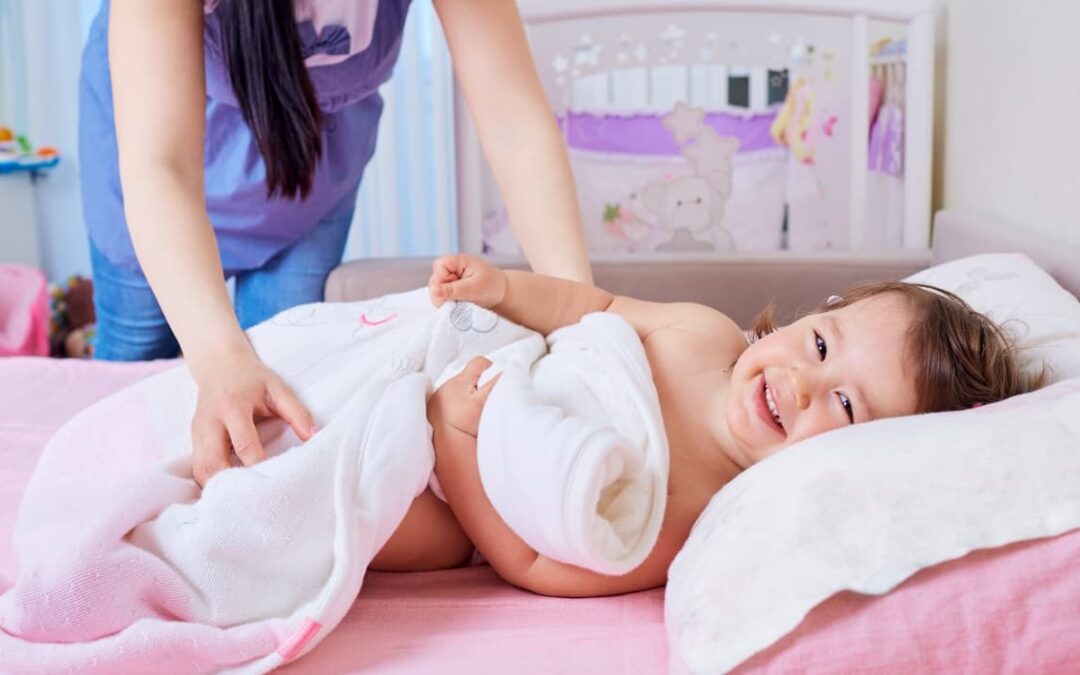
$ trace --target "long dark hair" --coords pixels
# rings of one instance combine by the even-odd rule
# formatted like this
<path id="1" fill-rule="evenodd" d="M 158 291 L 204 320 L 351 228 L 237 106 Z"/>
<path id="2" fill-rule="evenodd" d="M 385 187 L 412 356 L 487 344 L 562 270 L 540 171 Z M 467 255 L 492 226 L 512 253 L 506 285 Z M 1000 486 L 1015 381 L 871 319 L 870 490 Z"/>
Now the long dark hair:
<path id="1" fill-rule="evenodd" d="M 323 118 L 302 54 L 292 0 L 222 0 L 217 10 L 220 20 L 222 46 L 231 82 L 244 118 L 252 132 L 265 163 L 268 196 L 279 194 L 288 198 L 306 198 L 311 191 L 316 164 L 322 152 L 321 134 Z"/>

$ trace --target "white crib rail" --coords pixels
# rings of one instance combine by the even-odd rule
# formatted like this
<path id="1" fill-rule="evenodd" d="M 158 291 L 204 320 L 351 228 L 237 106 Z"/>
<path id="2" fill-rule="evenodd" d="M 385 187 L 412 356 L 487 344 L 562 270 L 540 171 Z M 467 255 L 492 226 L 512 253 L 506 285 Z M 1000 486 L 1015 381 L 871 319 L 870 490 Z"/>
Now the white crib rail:
<path id="1" fill-rule="evenodd" d="M 869 18 L 892 21 L 909 21 L 922 14 L 932 14 L 938 11 L 940 0 L 675 0 L 670 2 L 663 0 L 518 0 L 522 16 L 527 24 L 630 13 L 667 13 L 706 10 L 738 12 L 765 12 L 843 16 L 865 15 Z"/>
<path id="2" fill-rule="evenodd" d="M 851 65 L 849 248 L 856 252 L 863 248 L 867 223 L 867 162 L 869 127 L 866 108 L 869 97 L 869 21 L 878 20 L 906 23 L 907 33 L 904 152 L 904 224 L 902 244 L 905 249 L 924 250 L 930 247 L 935 23 L 941 0 L 679 0 L 671 2 L 660 0 L 518 0 L 525 25 L 627 14 L 665 14 L 704 10 L 732 12 L 776 13 L 845 17 L 850 19 Z M 480 251 L 483 245 L 481 228 L 485 189 L 490 189 L 491 182 L 480 154 L 477 136 L 461 95 L 455 96 L 455 119 L 457 142 L 459 241 L 464 251 Z"/>

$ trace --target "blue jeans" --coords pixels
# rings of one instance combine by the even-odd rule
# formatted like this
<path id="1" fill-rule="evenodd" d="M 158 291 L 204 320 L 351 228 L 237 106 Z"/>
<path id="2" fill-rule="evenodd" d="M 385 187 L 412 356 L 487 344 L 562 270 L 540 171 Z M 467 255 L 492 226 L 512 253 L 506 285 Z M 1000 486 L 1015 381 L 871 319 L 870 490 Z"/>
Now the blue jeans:
<path id="1" fill-rule="evenodd" d="M 321 221 L 311 232 L 269 260 L 263 267 L 234 273 L 235 281 L 234 307 L 241 327 L 245 329 L 269 318 L 282 310 L 298 305 L 322 300 L 327 275 L 341 262 L 352 216 L 351 212 L 346 216 Z M 90 246 L 97 326 L 94 359 L 115 361 L 138 361 L 177 357 L 180 353 L 180 347 L 142 271 L 112 264 L 91 241 Z"/>

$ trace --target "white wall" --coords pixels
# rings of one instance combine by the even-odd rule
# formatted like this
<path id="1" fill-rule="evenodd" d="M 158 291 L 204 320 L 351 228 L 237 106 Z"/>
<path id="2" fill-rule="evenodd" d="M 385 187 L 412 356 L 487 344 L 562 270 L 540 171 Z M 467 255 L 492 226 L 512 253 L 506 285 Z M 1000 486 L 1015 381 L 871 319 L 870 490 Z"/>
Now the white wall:
<path id="1" fill-rule="evenodd" d="M 1080 3 L 1076 0 L 946 0 L 943 47 L 939 54 L 938 117 L 935 166 L 937 177 L 936 208 L 958 208 L 987 214 L 1075 245 L 1080 245 L 1080 82 L 1077 31 L 1080 27 Z"/>

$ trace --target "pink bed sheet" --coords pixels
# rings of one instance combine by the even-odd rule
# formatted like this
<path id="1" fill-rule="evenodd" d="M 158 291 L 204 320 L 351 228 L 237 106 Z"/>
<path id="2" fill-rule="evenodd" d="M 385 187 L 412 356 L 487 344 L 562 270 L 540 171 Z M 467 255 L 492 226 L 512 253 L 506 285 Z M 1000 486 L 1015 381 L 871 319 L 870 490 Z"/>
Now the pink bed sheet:
<path id="1" fill-rule="evenodd" d="M 1080 673 L 1080 531 L 1056 538 L 981 552 L 922 572 L 885 597 L 873 598 L 844 593 L 820 605 L 793 633 L 739 667 L 739 673 L 869 672 Z M 537 597 L 502 584 L 487 566 L 425 574 L 369 574 L 357 603 L 339 626 L 315 651 L 279 672 L 319 674 L 363 671 L 390 673 L 660 673 L 668 670 L 668 650 L 663 624 L 663 593 L 659 590 L 606 599 L 572 600 Z M 107 394 L 175 363 L 109 364 L 27 358 L 0 359 L 0 589 L 10 585 L 18 565 L 10 542 L 19 498 L 46 439 L 71 415 Z"/>

